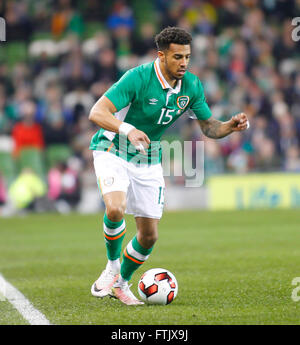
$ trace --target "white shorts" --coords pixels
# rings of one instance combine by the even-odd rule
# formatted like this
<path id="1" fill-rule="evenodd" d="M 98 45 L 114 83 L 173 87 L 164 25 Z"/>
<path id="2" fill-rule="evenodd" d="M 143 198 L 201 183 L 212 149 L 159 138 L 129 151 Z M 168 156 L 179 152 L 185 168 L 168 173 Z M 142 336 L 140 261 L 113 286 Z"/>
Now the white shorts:
<path id="1" fill-rule="evenodd" d="M 125 213 L 132 214 L 136 217 L 143 217 L 160 219 L 162 215 L 164 202 L 164 196 L 165 184 L 163 176 L 163 172 L 161 164 L 149 165 L 151 166 L 143 165 L 138 166 L 119 157 L 111 153 L 102 151 L 93 151 L 95 172 L 97 177 L 97 182 L 102 194 L 103 195 L 110 192 L 117 191 L 122 191 L 126 193 L 127 199 L 126 209 Z"/>

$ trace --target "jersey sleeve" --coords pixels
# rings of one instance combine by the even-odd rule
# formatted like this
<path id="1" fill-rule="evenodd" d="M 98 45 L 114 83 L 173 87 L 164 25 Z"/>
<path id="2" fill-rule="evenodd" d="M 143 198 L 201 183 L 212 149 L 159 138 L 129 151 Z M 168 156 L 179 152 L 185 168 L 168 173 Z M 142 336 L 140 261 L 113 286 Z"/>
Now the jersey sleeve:
<path id="1" fill-rule="evenodd" d="M 141 86 L 141 77 L 138 71 L 131 69 L 124 74 L 119 80 L 119 81 L 112 85 L 104 94 L 114 105 L 118 111 L 119 111 L 129 105 L 136 97 L 139 90 Z"/>
<path id="2" fill-rule="evenodd" d="M 204 92 L 203 87 L 198 77 L 195 83 L 195 93 L 193 102 L 190 107 L 189 112 L 189 114 L 191 118 L 195 118 L 199 120 L 207 120 L 212 114 L 210 109 L 206 101 L 205 95 Z"/>

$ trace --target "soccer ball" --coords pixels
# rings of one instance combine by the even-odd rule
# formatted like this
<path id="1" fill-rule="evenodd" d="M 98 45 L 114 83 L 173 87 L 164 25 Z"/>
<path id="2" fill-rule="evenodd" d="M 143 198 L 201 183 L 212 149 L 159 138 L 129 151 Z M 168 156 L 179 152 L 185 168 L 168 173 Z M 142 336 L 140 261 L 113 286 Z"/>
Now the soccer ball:
<path id="1" fill-rule="evenodd" d="M 138 291 L 140 296 L 142 300 L 149 304 L 158 304 L 163 305 L 170 304 L 175 298 L 177 294 L 178 290 L 178 284 L 176 279 L 174 275 L 169 271 L 165 269 L 161 268 L 155 268 L 147 271 L 142 275 L 138 283 Z"/>

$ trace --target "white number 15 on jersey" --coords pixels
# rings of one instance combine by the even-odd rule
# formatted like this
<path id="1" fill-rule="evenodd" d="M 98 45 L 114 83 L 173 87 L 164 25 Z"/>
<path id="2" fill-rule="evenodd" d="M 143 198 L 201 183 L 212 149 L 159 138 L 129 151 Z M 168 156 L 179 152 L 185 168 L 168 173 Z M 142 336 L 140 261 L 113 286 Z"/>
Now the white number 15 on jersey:
<path id="1" fill-rule="evenodd" d="M 162 108 L 161 111 L 160 117 L 157 123 L 158 124 L 166 125 L 167 124 L 172 120 L 174 114 L 170 114 L 172 113 L 176 110 L 174 109 L 170 109 Z"/>

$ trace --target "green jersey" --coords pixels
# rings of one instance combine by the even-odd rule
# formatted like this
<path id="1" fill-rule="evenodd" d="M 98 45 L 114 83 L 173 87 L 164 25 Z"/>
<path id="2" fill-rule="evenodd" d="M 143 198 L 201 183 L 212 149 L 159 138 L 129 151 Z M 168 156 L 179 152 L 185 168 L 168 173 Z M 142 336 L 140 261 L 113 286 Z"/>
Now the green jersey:
<path id="1" fill-rule="evenodd" d="M 90 146 L 90 150 L 97 150 L 108 151 L 131 162 L 138 155 L 140 164 L 157 164 L 161 162 L 161 149 L 160 140 L 162 135 L 167 128 L 181 116 L 188 111 L 192 117 L 202 120 L 206 120 L 211 116 L 211 112 L 207 104 L 202 86 L 198 77 L 187 71 L 182 79 L 178 81 L 175 88 L 172 88 L 165 79 L 159 67 L 159 61 L 158 59 L 151 63 L 141 65 L 126 72 L 104 95 L 113 103 L 117 110 L 115 116 L 120 120 L 128 123 L 147 134 L 151 142 L 147 151 L 147 156 L 143 155 L 130 143 L 126 137 L 104 129 L 100 129 L 92 138 Z"/>

